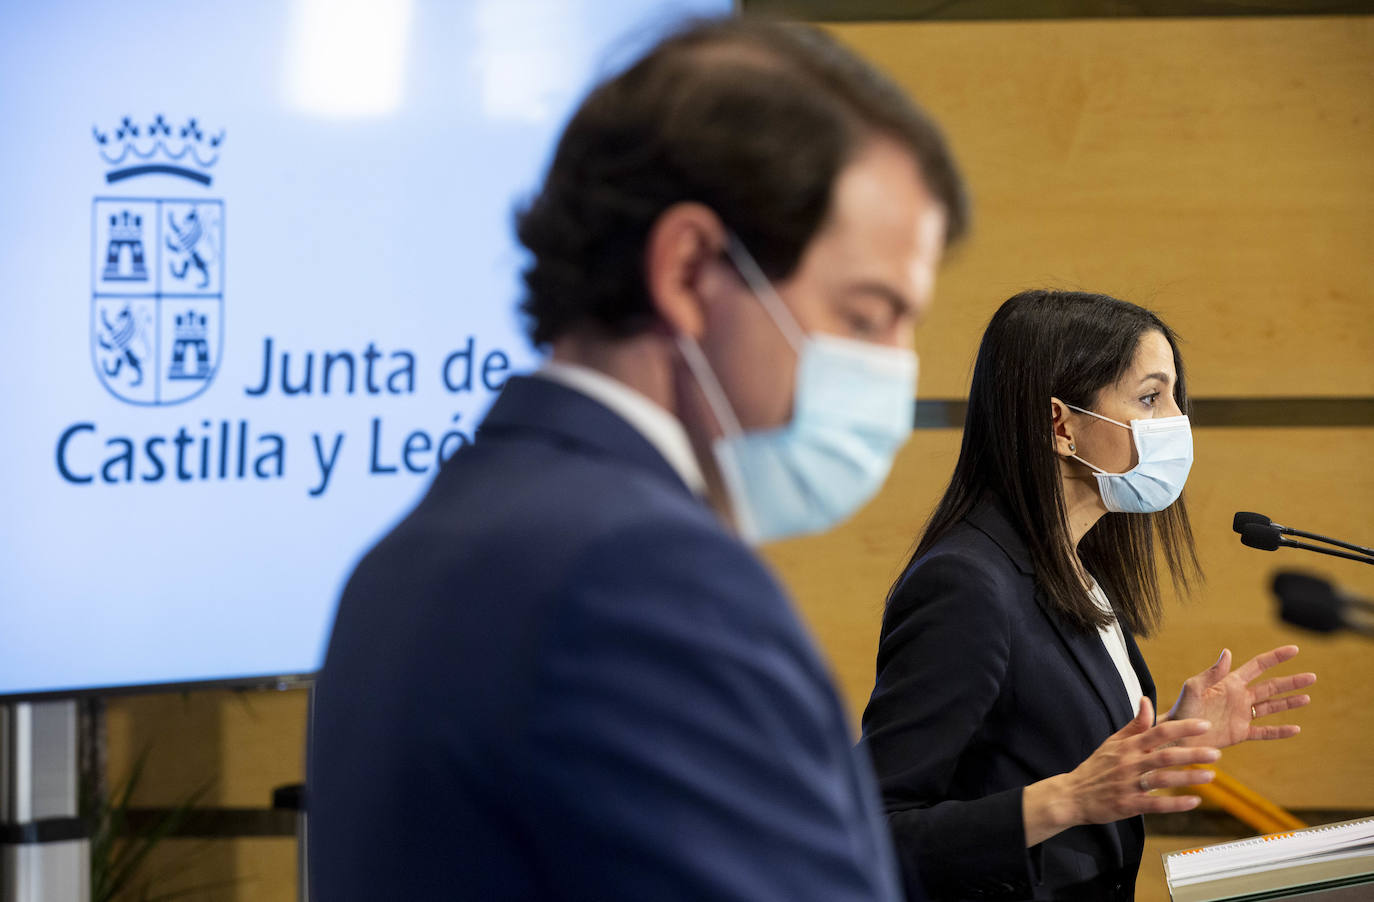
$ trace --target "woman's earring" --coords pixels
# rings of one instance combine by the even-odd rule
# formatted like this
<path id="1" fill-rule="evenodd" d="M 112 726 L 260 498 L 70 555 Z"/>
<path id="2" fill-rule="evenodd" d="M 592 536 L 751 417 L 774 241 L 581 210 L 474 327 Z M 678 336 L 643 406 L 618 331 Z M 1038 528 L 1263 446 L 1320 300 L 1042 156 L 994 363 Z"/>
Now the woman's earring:
<path id="1" fill-rule="evenodd" d="M 1068 446 L 1069 449 L 1071 453 L 1076 451 L 1076 447 L 1074 443 L 1070 442 Z"/>

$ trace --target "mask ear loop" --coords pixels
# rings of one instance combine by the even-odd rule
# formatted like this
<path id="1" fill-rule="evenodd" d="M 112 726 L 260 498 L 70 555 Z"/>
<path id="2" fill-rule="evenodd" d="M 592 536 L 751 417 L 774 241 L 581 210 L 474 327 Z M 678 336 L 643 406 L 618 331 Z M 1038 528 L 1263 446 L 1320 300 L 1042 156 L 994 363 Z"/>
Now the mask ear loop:
<path id="1" fill-rule="evenodd" d="M 1126 429 L 1131 432 L 1134 440 L 1135 430 L 1130 426 L 1115 420 L 1065 402 L 1065 406 L 1073 410 L 1105 421 Z M 1125 475 L 1123 474 L 1113 474 L 1087 461 L 1075 454 L 1070 454 L 1071 458 L 1083 464 L 1100 475 Z M 1137 453 L 1139 453 L 1138 442 L 1137 443 Z"/>
<path id="2" fill-rule="evenodd" d="M 689 337 L 677 335 L 677 343 L 681 354 L 707 401 L 725 439 L 735 439 L 743 435 L 743 431 L 723 388 L 698 344 Z M 722 454 L 720 444 L 716 443 L 715 459 L 726 488 L 736 532 L 746 541 L 752 544 L 757 541 L 758 532 L 748 505 L 744 502 L 745 494 L 743 477 L 733 456 Z"/>
<path id="3" fill-rule="evenodd" d="M 1114 475 L 1105 470 L 1094 465 L 1075 454 L 1068 455 L 1073 459 L 1083 464 L 1100 475 Z"/>
<path id="4" fill-rule="evenodd" d="M 1114 424 L 1133 431 L 1130 425 L 1076 406 L 1065 403 L 1065 406 L 1076 411 Z"/>
<path id="5" fill-rule="evenodd" d="M 731 438 L 741 435 L 743 431 L 723 388 L 696 342 L 688 337 L 679 335 L 677 341 L 680 352 L 702 391 L 722 433 Z"/>
<path id="6" fill-rule="evenodd" d="M 797 353 L 801 353 L 807 336 L 795 317 L 777 294 L 770 281 L 741 242 L 733 233 L 729 233 L 726 249 L 727 254 L 753 294 Z"/>
<path id="7" fill-rule="evenodd" d="M 797 334 L 804 336 L 794 318 L 773 289 L 770 282 L 733 232 L 727 232 L 726 252 L 748 287 L 783 333 L 785 338 L 799 351 L 801 346 L 793 337 Z M 732 438 L 743 434 L 743 430 L 723 388 L 696 341 L 680 334 L 676 338 L 679 350 L 701 389 L 723 434 Z"/>

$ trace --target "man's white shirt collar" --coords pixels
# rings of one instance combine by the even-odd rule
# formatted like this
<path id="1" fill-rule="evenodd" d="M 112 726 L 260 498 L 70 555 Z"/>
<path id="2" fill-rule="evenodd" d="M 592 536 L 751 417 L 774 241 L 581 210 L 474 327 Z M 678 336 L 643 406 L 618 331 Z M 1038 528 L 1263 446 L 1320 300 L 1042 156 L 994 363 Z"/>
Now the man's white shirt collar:
<path id="1" fill-rule="evenodd" d="M 585 366 L 550 360 L 544 363 L 535 375 L 545 378 L 581 393 L 604 405 L 626 421 L 660 453 L 691 491 L 699 495 L 705 494 L 705 481 L 684 427 L 677 418 L 649 398 L 610 376 Z"/>

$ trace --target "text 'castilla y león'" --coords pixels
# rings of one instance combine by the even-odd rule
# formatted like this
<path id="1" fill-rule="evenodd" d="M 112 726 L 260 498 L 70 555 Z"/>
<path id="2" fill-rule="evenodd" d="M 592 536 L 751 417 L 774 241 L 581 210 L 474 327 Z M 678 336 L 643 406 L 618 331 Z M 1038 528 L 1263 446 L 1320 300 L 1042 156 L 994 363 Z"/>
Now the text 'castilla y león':
<path id="1" fill-rule="evenodd" d="M 358 420 L 354 428 L 299 431 L 309 416 L 280 417 L 280 406 L 272 410 L 279 422 L 268 428 L 254 428 L 247 416 L 240 416 L 237 409 L 213 419 L 197 417 L 195 424 L 183 424 L 144 435 L 106 434 L 94 420 L 71 423 L 58 435 L 55 451 L 56 471 L 70 485 L 118 485 L 286 479 L 301 472 L 309 495 L 317 498 L 326 492 L 341 460 L 355 460 L 354 471 L 369 476 L 431 473 L 461 447 L 473 441 L 469 425 L 460 428 L 461 412 L 436 428 L 389 428 L 381 414 Z M 278 347 L 269 335 L 262 342 L 261 377 L 242 388 L 243 397 L 256 400 L 270 397 L 322 401 L 332 398 L 412 396 L 423 390 L 426 374 L 419 354 L 409 350 L 384 350 L 370 340 L 357 351 L 345 349 L 295 351 Z M 431 372 L 440 391 L 452 396 L 494 394 L 502 388 L 511 368 L 510 356 L 501 349 L 481 349 L 472 335 L 452 350 L 438 357 Z M 352 454 L 351 446 L 366 444 L 366 448 Z M 209 397 L 196 407 L 207 407 L 214 402 Z M 354 431 L 362 441 L 348 441 Z"/>

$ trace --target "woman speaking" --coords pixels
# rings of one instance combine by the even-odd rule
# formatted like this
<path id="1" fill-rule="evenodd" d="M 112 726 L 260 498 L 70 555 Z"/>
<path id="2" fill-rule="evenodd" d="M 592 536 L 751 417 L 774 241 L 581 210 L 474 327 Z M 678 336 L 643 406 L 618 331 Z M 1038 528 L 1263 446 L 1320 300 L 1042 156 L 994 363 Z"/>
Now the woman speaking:
<path id="1" fill-rule="evenodd" d="M 1011 298 L 995 314 L 983 338 L 974 371 L 960 455 L 951 482 L 887 600 L 877 662 L 876 684 L 863 718 L 864 737 L 876 766 L 893 835 L 908 880 L 936 899 L 1131 899 L 1144 842 L 1143 813 L 1183 811 L 1198 804 L 1197 796 L 1153 794 L 1155 790 L 1204 783 L 1214 774 L 1184 765 L 1214 762 L 1221 747 L 1248 740 L 1295 736 L 1297 725 L 1262 725 L 1254 720 L 1307 704 L 1311 673 L 1256 681 L 1266 670 L 1298 654 L 1295 646 L 1276 648 L 1233 670 L 1229 649 L 1210 668 L 1187 680 L 1171 711 L 1155 719 L 1154 685 L 1133 636 L 1149 634 L 1162 618 L 1156 552 L 1161 552 L 1175 587 L 1184 592 L 1200 576 L 1181 491 L 1193 458 L 1183 368 L 1172 331 L 1145 309 L 1103 295 L 1033 290 Z"/>

